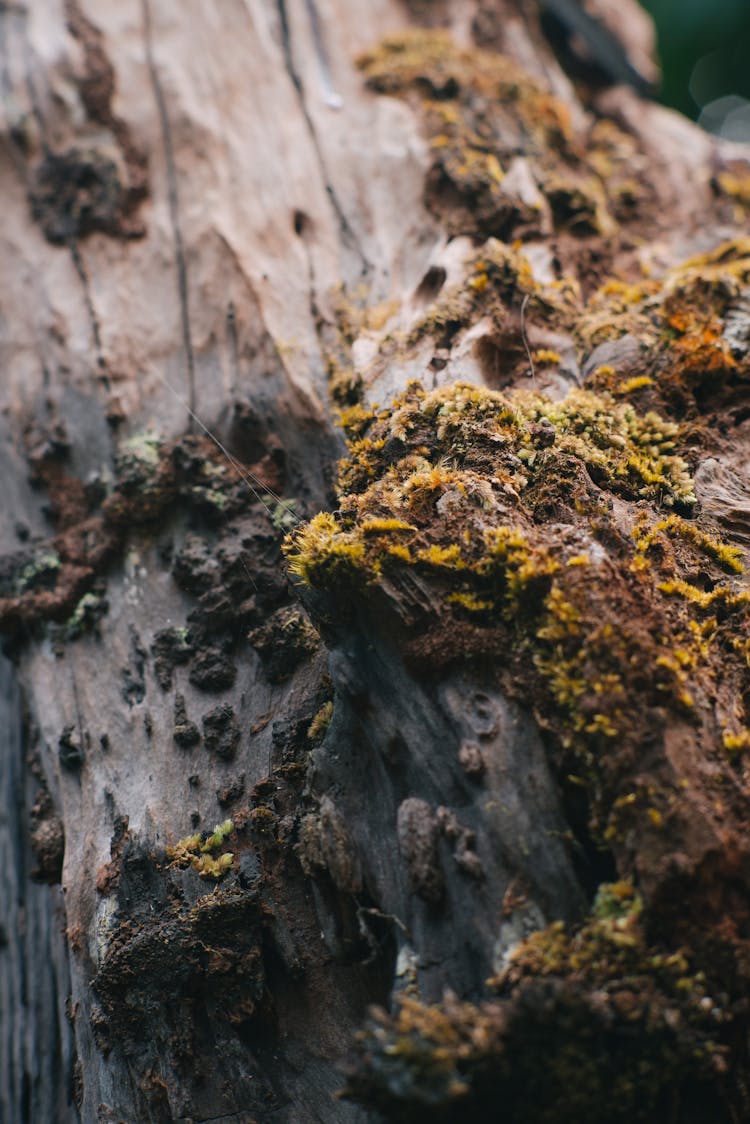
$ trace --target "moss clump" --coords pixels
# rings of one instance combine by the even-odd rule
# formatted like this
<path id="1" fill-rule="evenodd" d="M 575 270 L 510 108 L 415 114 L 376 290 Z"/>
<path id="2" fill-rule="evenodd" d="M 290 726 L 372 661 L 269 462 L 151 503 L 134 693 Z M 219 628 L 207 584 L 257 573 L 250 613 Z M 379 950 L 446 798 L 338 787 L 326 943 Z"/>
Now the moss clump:
<path id="1" fill-rule="evenodd" d="M 520 572 L 519 549 L 529 550 L 526 542 L 502 539 L 502 529 L 466 525 L 460 542 L 420 542 L 420 537 L 434 517 L 438 500 L 491 511 L 506 497 L 516 499 L 538 479 L 553 473 L 560 461 L 572 456 L 609 489 L 632 499 L 659 496 L 663 502 L 689 507 L 695 499 L 686 463 L 674 453 L 678 428 L 652 412 L 642 417 L 629 405 L 586 391 L 574 391 L 561 403 L 528 392 L 507 396 L 465 383 L 427 393 L 414 383 L 401 399 L 369 420 L 367 435 L 350 442 L 351 457 L 342 464 L 339 480 L 342 508 L 339 516 L 323 512 L 287 539 L 286 550 L 291 572 L 310 585 L 325 587 L 338 578 L 377 578 L 392 561 L 409 561 L 411 544 L 421 544 L 413 556 L 419 564 L 456 570 L 466 569 L 480 577 L 497 569 L 500 555 Z M 416 451 L 390 464 L 394 444 Z"/>
<path id="2" fill-rule="evenodd" d="M 23 566 L 16 576 L 15 583 L 15 592 L 20 595 L 31 591 L 54 587 L 62 563 L 61 558 L 55 551 L 43 550 Z"/>
<path id="3" fill-rule="evenodd" d="M 533 949 L 518 949 L 516 962 L 505 972 L 499 999 L 476 1004 L 459 1001 L 449 993 L 440 1004 L 427 1004 L 412 996 L 402 996 L 393 1015 L 376 1010 L 357 1042 L 345 1094 L 396 1121 L 415 1122 L 426 1119 L 448 1122 L 467 1118 L 488 1123 L 498 1120 L 498 1104 L 502 1104 L 502 1118 L 525 1124 L 606 1124 L 669 1119 L 690 1095 L 713 1104 L 715 1121 L 732 1119 L 715 1092 L 725 1065 L 731 1018 L 708 994 L 700 977 L 690 975 L 686 958 L 648 947 L 627 918 L 591 922 L 586 936 L 567 938 L 559 925 L 538 935 Z"/>
<path id="4" fill-rule="evenodd" d="M 80 599 L 71 615 L 66 622 L 63 629 L 66 639 L 75 639 L 96 628 L 99 620 L 108 611 L 108 602 L 100 593 L 88 592 Z"/>
<path id="5" fill-rule="evenodd" d="M 307 730 L 307 737 L 312 743 L 317 744 L 323 739 L 333 717 L 334 704 L 331 699 L 322 705 L 315 715 Z"/>
<path id="6" fill-rule="evenodd" d="M 211 833 L 198 833 L 183 838 L 173 846 L 167 847 L 167 857 L 175 867 L 190 867 L 198 872 L 201 877 L 218 880 L 231 870 L 233 862 L 233 853 L 227 852 L 212 854 L 221 848 L 226 838 L 234 829 L 233 819 L 229 818 L 218 824 Z"/>
<path id="7" fill-rule="evenodd" d="M 727 725 L 722 698 L 750 699 L 746 630 L 750 615 L 750 597 L 744 588 L 740 551 L 721 540 L 712 528 L 663 509 L 672 505 L 689 514 L 694 500 L 691 476 L 679 453 L 680 429 L 652 411 L 642 414 L 611 396 L 578 389 L 559 403 L 528 392 L 506 395 L 462 383 L 428 393 L 414 383 L 392 406 L 363 421 L 340 473 L 340 510 L 321 514 L 286 538 L 285 551 L 291 572 L 309 586 L 355 605 L 382 604 L 383 596 L 405 602 L 423 632 L 403 638 L 407 655 L 419 665 L 492 656 L 511 691 L 518 681 L 531 693 L 537 716 L 555 735 L 562 769 L 581 778 L 589 793 L 592 831 L 608 845 L 660 851 L 651 838 L 681 816 L 680 776 L 633 777 L 640 746 L 659 737 L 667 722 L 688 723 L 715 753 L 717 796 L 726 780 L 727 754 L 720 739 Z M 410 574 L 431 588 L 431 614 L 421 609 Z M 750 725 L 741 700 L 731 716 L 734 723 Z M 439 637 L 451 634 L 450 652 Z M 617 525 L 610 511 L 617 500 Z"/>
<path id="8" fill-rule="evenodd" d="M 383 1112 L 389 1120 L 419 1121 L 428 1111 L 431 1119 L 497 1121 L 499 1104 L 503 1104 L 503 1118 L 528 1124 L 577 1124 L 582 1120 L 604 1123 L 669 1119 L 690 1095 L 713 1104 L 712 1120 L 731 1120 L 730 1112 L 716 1092 L 725 1071 L 734 1032 L 734 1015 L 725 995 L 714 996 L 705 974 L 695 969 L 688 952 L 648 943 L 642 921 L 642 901 L 629 880 L 601 886 L 590 918 L 570 931 L 559 921 L 527 937 L 507 953 L 502 971 L 487 984 L 498 998 L 476 1004 L 459 1001 L 449 992 L 440 1004 L 426 1004 L 414 995 L 401 996 L 392 1015 L 377 1010 L 358 1039 L 346 1094 Z"/>
<path id="9" fill-rule="evenodd" d="M 612 206 L 622 212 L 627 210 L 626 198 L 645 200 L 631 173 L 624 179 L 621 171 L 631 153 L 627 138 L 616 129 L 593 138 L 589 148 L 573 131 L 567 107 L 507 57 L 489 51 L 459 48 L 448 34 L 438 31 L 420 31 L 387 39 L 358 61 L 369 86 L 377 92 L 409 98 L 420 104 L 432 162 L 424 194 L 429 207 L 439 215 L 451 233 L 468 232 L 501 237 L 530 236 L 548 229 L 551 215 L 561 228 L 582 236 L 612 233 L 616 225 L 610 213 L 607 185 L 612 184 Z M 505 178 L 520 155 L 531 162 L 533 190 L 521 191 Z"/>
<path id="10" fill-rule="evenodd" d="M 707 403 L 726 403 L 736 396 L 743 401 L 750 372 L 750 353 L 735 322 L 744 317 L 743 294 L 750 279 L 750 239 L 734 239 L 671 269 L 659 282 L 649 281 L 634 287 L 608 283 L 595 294 L 575 325 L 575 335 L 583 356 L 603 342 L 629 336 L 641 346 L 641 357 L 623 373 L 604 366 L 593 373 L 588 384 L 596 390 L 606 389 L 619 396 L 637 395 L 658 409 L 690 419 L 700 427 L 695 434 L 708 444 L 713 436 L 701 426 Z"/>

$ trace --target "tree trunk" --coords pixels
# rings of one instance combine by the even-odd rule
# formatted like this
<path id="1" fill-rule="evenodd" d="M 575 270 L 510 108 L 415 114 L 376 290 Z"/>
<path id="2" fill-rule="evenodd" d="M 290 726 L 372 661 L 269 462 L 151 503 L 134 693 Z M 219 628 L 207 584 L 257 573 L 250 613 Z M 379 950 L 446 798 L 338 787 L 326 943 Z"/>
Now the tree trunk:
<path id="1" fill-rule="evenodd" d="M 743 566 L 750 533 L 750 270 L 748 157 L 639 96 L 650 78 L 650 24 L 633 3 L 496 0 L 126 0 L 43 0 L 0 10 L 4 120 L 0 161 L 3 195 L 0 627 L 3 631 L 0 803 L 0 1119 L 41 1122 L 460 1120 L 748 1121 L 750 598 Z"/>

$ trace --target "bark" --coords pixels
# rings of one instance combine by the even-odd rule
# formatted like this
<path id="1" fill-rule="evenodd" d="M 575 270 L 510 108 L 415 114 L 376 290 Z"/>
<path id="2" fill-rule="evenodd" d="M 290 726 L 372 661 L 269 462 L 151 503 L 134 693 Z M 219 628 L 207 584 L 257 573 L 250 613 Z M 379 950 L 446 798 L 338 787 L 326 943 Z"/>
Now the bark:
<path id="1" fill-rule="evenodd" d="M 640 1120 L 748 1120 L 748 800 L 750 599 L 743 567 L 750 529 L 747 386 L 750 366 L 749 158 L 638 95 L 652 78 L 649 23 L 633 3 L 576 5 L 485 0 L 48 1 L 0 9 L 3 120 L 0 168 L 3 197 L 0 623 L 3 633 L 0 805 L 0 1116 L 10 1121 L 307 1121 L 499 1119 L 536 1122 Z"/>

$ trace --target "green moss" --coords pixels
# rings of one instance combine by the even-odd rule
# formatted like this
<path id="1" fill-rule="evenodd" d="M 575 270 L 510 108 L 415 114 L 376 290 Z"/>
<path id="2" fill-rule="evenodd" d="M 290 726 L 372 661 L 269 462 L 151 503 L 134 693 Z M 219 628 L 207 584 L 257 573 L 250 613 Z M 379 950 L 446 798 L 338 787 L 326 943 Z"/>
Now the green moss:
<path id="1" fill-rule="evenodd" d="M 272 525 L 276 531 L 287 533 L 298 521 L 298 517 L 296 511 L 298 505 L 296 500 L 292 499 L 288 499 L 274 504 L 270 512 Z"/>
<path id="2" fill-rule="evenodd" d="M 75 639 L 94 628 L 101 617 L 107 610 L 108 604 L 105 598 L 100 594 L 89 592 L 82 597 L 77 604 L 74 611 L 65 623 L 64 630 L 67 639 Z"/>
<path id="3" fill-rule="evenodd" d="M 161 436 L 150 431 L 135 434 L 124 440 L 121 444 L 118 451 L 118 457 L 125 461 L 155 468 L 159 465 L 162 442 Z"/>
<path id="4" fill-rule="evenodd" d="M 401 995 L 392 1014 L 375 1010 L 359 1038 L 345 1094 L 393 1120 L 468 1120 L 497 1121 L 499 1103 L 504 1118 L 529 1124 L 610 1124 L 671 1118 L 690 1090 L 712 1090 L 725 1065 L 732 1014 L 708 993 L 704 978 L 692 972 L 687 956 L 647 945 L 633 905 L 626 911 L 592 920 L 571 934 L 559 922 L 525 940 L 512 954 L 507 968 L 493 984 L 500 997 L 478 1003 L 461 1002 L 449 992 L 441 1003 L 429 1004 L 412 995 Z"/>
<path id="5" fill-rule="evenodd" d="M 324 737 L 333 716 L 334 704 L 331 699 L 321 706 L 315 715 L 307 731 L 307 738 L 313 743 L 318 744 Z"/>
<path id="6" fill-rule="evenodd" d="M 17 594 L 23 594 L 37 589 L 48 588 L 54 585 L 62 563 L 60 557 L 56 552 L 48 550 L 42 550 L 29 562 L 25 564 L 17 575 L 15 581 L 15 590 Z"/>
<path id="7" fill-rule="evenodd" d="M 613 845 L 638 826 L 645 839 L 667 823 L 675 805 L 668 789 L 628 799 L 635 787 L 627 765 L 643 738 L 653 738 L 671 712 L 673 721 L 703 724 L 703 736 L 726 765 L 721 714 L 710 709 L 721 690 L 749 698 L 746 627 L 750 617 L 750 595 L 742 586 L 741 554 L 706 525 L 662 510 L 671 505 L 690 512 L 694 499 L 691 475 L 679 454 L 680 428 L 653 411 L 642 412 L 608 394 L 576 389 L 560 402 L 527 391 L 507 395 L 462 383 L 428 392 L 413 383 L 391 408 L 378 410 L 365 422 L 340 473 L 340 511 L 321 514 L 288 537 L 284 547 L 291 572 L 309 586 L 357 604 L 376 597 L 385 580 L 406 597 L 412 567 L 430 586 L 441 609 L 436 617 L 423 619 L 423 638 L 410 644 L 420 659 L 445 658 L 445 645 L 429 637 L 451 633 L 453 658 L 470 659 L 474 651 L 496 650 L 515 663 L 514 676 L 532 691 L 537 715 L 552 729 L 572 772 L 583 778 L 591 801 L 591 825 L 597 837 Z M 617 530 L 607 511 L 614 496 L 620 504 L 619 525 L 634 528 L 632 541 Z M 694 584 L 698 572 L 711 576 L 709 589 Z M 741 703 L 737 722 L 750 725 Z"/>
<path id="8" fill-rule="evenodd" d="M 201 877 L 218 880 L 231 870 L 233 862 L 233 854 L 228 852 L 212 854 L 222 847 L 226 838 L 234 829 L 233 819 L 228 819 L 215 826 L 213 832 L 206 834 L 197 833 L 183 838 L 173 846 L 167 847 L 167 857 L 173 865 L 180 867 L 191 867 L 199 873 Z"/>

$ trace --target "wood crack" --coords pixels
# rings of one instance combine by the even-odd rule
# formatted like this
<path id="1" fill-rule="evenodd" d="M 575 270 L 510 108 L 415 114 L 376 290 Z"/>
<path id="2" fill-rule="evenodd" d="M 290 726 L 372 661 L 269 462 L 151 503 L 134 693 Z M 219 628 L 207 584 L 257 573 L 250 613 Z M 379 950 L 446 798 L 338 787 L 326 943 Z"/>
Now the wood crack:
<path id="1" fill-rule="evenodd" d="M 142 6 L 146 60 L 151 81 L 161 129 L 167 179 L 169 212 L 175 248 L 175 260 L 183 342 L 186 358 L 188 378 L 188 402 L 191 415 L 195 413 L 196 405 L 195 368 L 189 309 L 187 267 L 179 213 L 178 179 L 169 119 L 164 93 L 159 77 L 153 53 L 150 5 L 148 0 L 142 0 Z M 188 422 L 191 433 L 194 425 L 192 415 Z"/>
<path id="2" fill-rule="evenodd" d="M 301 110 L 312 141 L 321 172 L 325 189 L 341 230 L 343 242 L 351 247 L 361 260 L 364 274 L 370 273 L 374 267 L 367 257 L 345 213 L 328 173 L 316 129 L 308 108 L 303 84 L 294 62 L 291 41 L 291 33 L 288 16 L 286 0 L 276 0 L 281 32 L 282 49 L 286 70 L 297 94 Z M 313 33 L 316 37 L 319 31 L 317 22 L 313 22 Z"/>
<path id="3" fill-rule="evenodd" d="M 102 349 L 100 325 L 93 302 L 88 276 L 83 261 L 78 244 L 74 239 L 70 239 L 68 243 L 73 264 L 81 284 L 93 341 L 98 372 L 105 389 L 108 393 L 111 388 Z"/>

